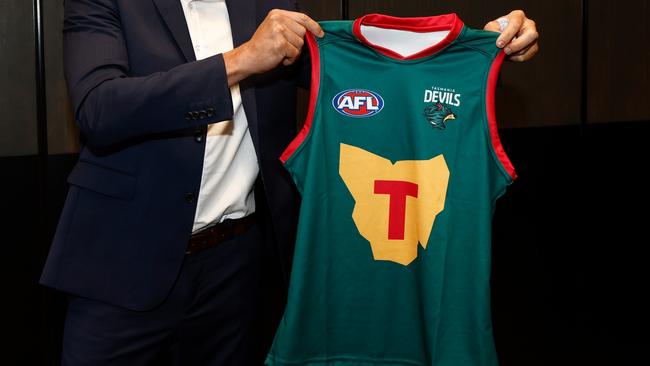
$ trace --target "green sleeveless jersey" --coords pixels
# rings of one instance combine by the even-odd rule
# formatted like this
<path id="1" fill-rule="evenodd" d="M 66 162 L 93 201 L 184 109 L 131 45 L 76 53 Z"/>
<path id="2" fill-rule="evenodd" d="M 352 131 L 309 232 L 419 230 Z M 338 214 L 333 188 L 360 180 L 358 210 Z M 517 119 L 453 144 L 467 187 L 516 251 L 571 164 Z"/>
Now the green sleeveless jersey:
<path id="1" fill-rule="evenodd" d="M 496 202 L 516 175 L 498 140 L 494 106 L 494 88 L 504 54 L 495 46 L 497 33 L 468 29 L 455 14 L 418 18 L 396 18 L 372 13 L 353 21 L 330 21 L 321 23 L 326 35 L 321 40 L 308 36 L 312 62 L 312 80 L 310 104 L 306 125 L 281 157 L 303 197 L 287 306 L 266 362 L 270 365 L 412 365 L 469 366 L 497 365 L 490 312 L 491 221 Z"/>

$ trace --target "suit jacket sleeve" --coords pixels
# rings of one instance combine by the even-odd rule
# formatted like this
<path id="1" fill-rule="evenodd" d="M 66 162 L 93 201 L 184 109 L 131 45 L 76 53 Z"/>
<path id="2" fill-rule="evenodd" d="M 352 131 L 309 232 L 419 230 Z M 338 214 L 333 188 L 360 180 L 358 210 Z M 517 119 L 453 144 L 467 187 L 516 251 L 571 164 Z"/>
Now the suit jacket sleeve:
<path id="1" fill-rule="evenodd" d="M 181 65 L 166 71 L 142 77 L 130 77 L 128 54 L 117 7 L 113 0 L 66 0 L 64 30 L 64 60 L 66 76 L 78 126 L 89 147 L 103 148 L 141 136 L 184 129 L 218 121 L 231 119 L 233 115 L 232 102 L 222 54 L 202 60 Z M 208 119 L 197 119 L 196 114 L 189 112 L 209 109 L 214 115 Z"/>

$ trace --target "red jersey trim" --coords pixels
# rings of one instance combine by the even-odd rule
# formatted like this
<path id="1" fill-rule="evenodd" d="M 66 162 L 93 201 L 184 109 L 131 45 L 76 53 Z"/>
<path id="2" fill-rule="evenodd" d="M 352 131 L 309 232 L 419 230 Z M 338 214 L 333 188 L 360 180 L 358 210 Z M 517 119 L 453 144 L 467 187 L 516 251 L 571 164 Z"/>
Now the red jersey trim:
<path id="1" fill-rule="evenodd" d="M 280 159 L 283 164 L 288 160 L 301 145 L 309 134 L 313 120 L 320 86 L 320 57 L 317 43 L 312 33 L 308 32 L 306 34 L 306 39 L 311 58 L 311 79 L 309 103 L 307 116 L 302 128 L 298 134 L 285 150 L 281 156 Z"/>
<path id="2" fill-rule="evenodd" d="M 373 48 L 382 54 L 386 56 L 400 60 L 412 60 L 432 55 L 449 45 L 458 37 L 464 25 L 461 19 L 454 13 L 439 16 L 402 18 L 389 16 L 381 14 L 368 14 L 357 19 L 353 24 L 353 33 L 360 41 Z M 423 33 L 437 31 L 449 30 L 450 32 L 442 41 L 428 48 L 409 56 L 404 56 L 390 49 L 371 43 L 361 32 L 361 25 L 372 26 L 383 28 L 409 31 Z"/>
<path id="3" fill-rule="evenodd" d="M 496 118 L 495 95 L 497 81 L 500 70 L 505 57 L 505 52 L 501 50 L 493 62 L 489 72 L 487 89 L 486 92 L 486 106 L 490 137 L 495 154 L 501 164 L 512 180 L 516 180 L 517 176 L 516 172 L 501 143 L 498 132 L 498 126 Z"/>

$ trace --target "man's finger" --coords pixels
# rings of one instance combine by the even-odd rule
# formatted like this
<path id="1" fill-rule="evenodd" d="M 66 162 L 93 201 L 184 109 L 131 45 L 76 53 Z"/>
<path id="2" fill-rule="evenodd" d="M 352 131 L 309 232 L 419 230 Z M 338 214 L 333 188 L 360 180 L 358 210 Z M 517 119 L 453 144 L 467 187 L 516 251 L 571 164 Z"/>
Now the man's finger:
<path id="1" fill-rule="evenodd" d="M 508 24 L 500 35 L 497 40 L 497 47 L 503 47 L 512 41 L 515 36 L 519 33 L 525 19 L 525 14 L 521 11 L 513 11 L 507 16 Z"/>
<path id="2" fill-rule="evenodd" d="M 506 46 L 505 51 L 508 55 L 514 54 L 537 42 L 539 35 L 537 31 L 533 29 L 527 28 L 523 28 L 519 35 L 511 43 Z"/>
<path id="3" fill-rule="evenodd" d="M 510 57 L 519 56 L 524 54 L 529 51 L 531 47 L 533 47 L 534 44 L 529 44 L 531 45 L 528 45 L 524 48 L 516 52 L 514 52 L 509 55 Z"/>
<path id="4" fill-rule="evenodd" d="M 285 27 L 294 33 L 300 38 L 304 38 L 305 34 L 307 30 L 303 25 L 297 22 L 292 18 L 288 17 L 284 19 L 283 24 Z"/>
<path id="5" fill-rule="evenodd" d="M 528 48 L 524 50 L 521 51 L 515 55 L 509 56 L 509 60 L 517 62 L 522 62 L 530 60 L 539 50 L 539 45 L 537 44 L 533 44 Z"/>
<path id="6" fill-rule="evenodd" d="M 492 20 L 494 21 L 489 22 L 484 26 L 484 30 L 488 31 L 499 32 L 500 32 L 500 24 L 496 20 Z"/>
<path id="7" fill-rule="evenodd" d="M 302 49 L 304 42 L 303 37 L 293 32 L 292 30 L 285 28 L 286 29 L 282 32 L 287 41 L 293 46 L 299 49 Z"/>
<path id="8" fill-rule="evenodd" d="M 285 57 L 283 60 L 283 65 L 287 66 L 292 64 L 297 60 L 300 55 L 301 52 L 299 48 L 297 48 L 288 42 L 285 48 Z"/>
<path id="9" fill-rule="evenodd" d="M 302 13 L 297 12 L 293 12 L 287 11 L 286 14 L 291 18 L 297 22 L 302 25 L 309 31 L 313 34 L 318 37 L 324 37 L 324 32 L 319 24 L 308 16 Z"/>

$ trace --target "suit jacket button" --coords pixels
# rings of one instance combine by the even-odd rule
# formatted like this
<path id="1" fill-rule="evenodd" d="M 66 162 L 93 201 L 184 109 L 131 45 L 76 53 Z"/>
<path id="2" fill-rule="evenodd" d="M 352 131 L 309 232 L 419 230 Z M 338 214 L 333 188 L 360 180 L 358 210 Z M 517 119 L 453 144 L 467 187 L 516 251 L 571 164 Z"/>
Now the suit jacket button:
<path id="1" fill-rule="evenodd" d="M 207 111 L 207 117 L 210 118 L 214 116 L 215 114 L 215 109 L 213 108 L 208 108 Z"/>
<path id="2" fill-rule="evenodd" d="M 195 120 L 199 118 L 199 113 L 200 112 L 195 111 L 191 112 L 192 116 L 192 119 Z"/>
<path id="3" fill-rule="evenodd" d="M 199 143 L 203 141 L 203 133 L 201 132 L 197 133 L 194 136 L 195 141 Z"/>
<path id="4" fill-rule="evenodd" d="M 185 115 L 185 119 L 187 120 L 191 120 L 192 118 L 192 114 L 191 112 L 187 112 Z"/>
<path id="5" fill-rule="evenodd" d="M 189 203 L 193 203 L 195 198 L 195 194 L 192 192 L 187 192 L 184 197 L 186 202 Z"/>
<path id="6" fill-rule="evenodd" d="M 207 117 L 207 112 L 205 110 L 201 110 L 199 113 L 199 118 L 202 119 L 206 119 Z"/>

